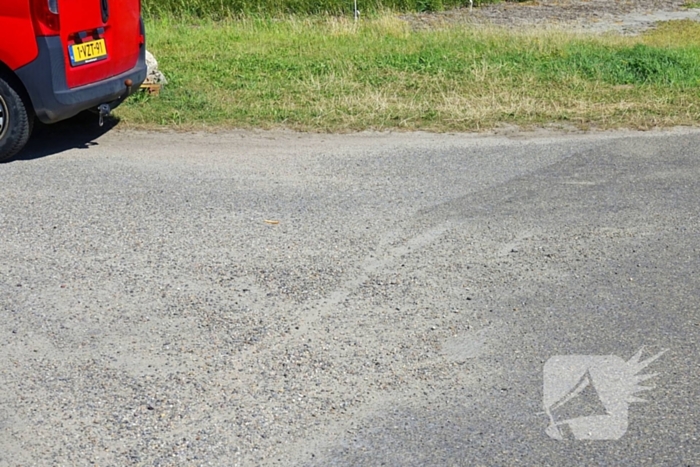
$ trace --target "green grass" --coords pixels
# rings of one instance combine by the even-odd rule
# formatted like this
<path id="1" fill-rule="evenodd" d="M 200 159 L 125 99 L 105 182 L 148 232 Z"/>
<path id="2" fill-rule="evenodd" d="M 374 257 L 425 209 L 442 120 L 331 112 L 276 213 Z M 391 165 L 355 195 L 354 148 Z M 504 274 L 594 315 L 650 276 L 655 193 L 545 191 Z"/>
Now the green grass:
<path id="1" fill-rule="evenodd" d="M 159 97 L 137 96 L 118 109 L 118 115 L 129 125 L 192 127 L 285 128 L 308 131 L 354 131 L 368 129 L 397 129 L 443 131 L 467 131 L 490 128 L 506 122 L 525 126 L 553 123 L 602 128 L 695 125 L 700 119 L 700 23 L 670 22 L 642 37 L 584 36 L 549 30 L 516 32 L 463 26 L 430 31 L 413 31 L 389 14 L 355 24 L 339 18 L 242 19 L 219 22 L 189 20 L 185 25 L 165 18 L 148 23 L 149 45 L 170 82 Z"/>

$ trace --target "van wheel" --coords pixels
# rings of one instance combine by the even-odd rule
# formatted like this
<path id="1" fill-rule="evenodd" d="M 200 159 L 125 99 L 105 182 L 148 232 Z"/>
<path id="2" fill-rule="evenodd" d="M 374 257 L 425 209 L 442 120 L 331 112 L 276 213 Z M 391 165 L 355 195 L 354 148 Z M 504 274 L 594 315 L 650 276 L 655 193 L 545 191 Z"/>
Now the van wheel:
<path id="1" fill-rule="evenodd" d="M 33 115 L 28 111 L 24 101 L 11 85 L 0 76 L 0 162 L 8 160 L 19 152 L 26 144 L 29 138 L 33 124 Z"/>

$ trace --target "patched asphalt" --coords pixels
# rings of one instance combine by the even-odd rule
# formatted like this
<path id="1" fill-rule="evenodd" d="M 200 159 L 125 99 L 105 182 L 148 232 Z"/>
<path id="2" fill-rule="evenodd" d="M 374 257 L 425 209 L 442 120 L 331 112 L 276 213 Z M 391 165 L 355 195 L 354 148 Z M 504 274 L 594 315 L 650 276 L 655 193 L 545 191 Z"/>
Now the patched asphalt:
<path id="1" fill-rule="evenodd" d="M 407 134 L 308 135 L 279 132 L 172 133 L 117 131 L 96 134 L 70 124 L 42 130 L 19 159 L 0 168 L 0 466 L 57 465 L 301 465 L 318 466 L 569 465 L 692 466 L 700 464 L 698 341 L 700 330 L 700 132 L 693 130 L 575 134 L 538 133 L 503 136 Z M 558 408 L 545 407 L 545 363 L 559 355 L 573 366 L 552 376 L 572 391 L 582 371 L 574 362 L 588 364 L 583 386 Z M 590 414 L 600 416 L 583 435 L 570 428 Z M 551 414 L 560 425 L 563 441 L 547 436 Z M 633 366 L 641 348 L 640 360 L 666 352 L 645 367 Z M 652 389 L 632 394 L 635 381 Z M 607 434 L 620 439 L 575 439 Z M 655 378 L 633 381 L 633 375 L 654 374 Z"/>

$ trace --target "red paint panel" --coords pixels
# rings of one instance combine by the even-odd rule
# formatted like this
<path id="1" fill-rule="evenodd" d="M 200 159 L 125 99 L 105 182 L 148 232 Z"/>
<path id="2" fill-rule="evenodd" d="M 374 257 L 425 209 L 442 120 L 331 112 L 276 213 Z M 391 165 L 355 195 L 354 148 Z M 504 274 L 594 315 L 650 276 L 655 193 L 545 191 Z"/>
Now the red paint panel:
<path id="1" fill-rule="evenodd" d="M 64 46 L 64 58 L 66 66 L 66 79 L 69 87 L 77 87 L 109 78 L 129 70 L 137 64 L 140 48 L 140 0 L 109 0 L 109 19 L 103 23 L 101 0 L 60 0 L 59 10 L 61 29 L 61 39 Z M 68 49 L 71 45 L 81 41 L 79 33 L 89 33 L 85 40 L 100 38 L 105 40 L 107 52 L 107 59 L 87 64 L 75 66 L 71 64 Z M 104 31 L 101 35 L 97 32 L 101 27 Z"/>
<path id="2" fill-rule="evenodd" d="M 22 67 L 36 58 L 38 54 L 38 50 L 31 17 L 29 0 L 0 0 L 0 61 L 6 64 L 12 70 Z"/>

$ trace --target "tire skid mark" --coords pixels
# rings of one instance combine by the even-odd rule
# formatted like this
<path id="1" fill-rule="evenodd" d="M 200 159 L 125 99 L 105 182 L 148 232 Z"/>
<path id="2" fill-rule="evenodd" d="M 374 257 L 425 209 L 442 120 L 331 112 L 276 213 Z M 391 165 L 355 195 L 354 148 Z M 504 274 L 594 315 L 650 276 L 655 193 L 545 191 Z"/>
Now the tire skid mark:
<path id="1" fill-rule="evenodd" d="M 315 323 L 325 315 L 333 312 L 336 306 L 344 302 L 369 279 L 371 275 L 390 268 L 400 259 L 431 244 L 440 238 L 451 226 L 451 222 L 448 221 L 418 234 L 410 238 L 400 245 L 390 248 L 383 247 L 391 242 L 386 239 L 396 238 L 396 231 L 392 231 L 384 235 L 380 240 L 374 254 L 369 255 L 362 263 L 362 272 L 355 277 L 346 281 L 326 298 L 318 300 L 317 304 L 300 317 L 299 328 L 302 335 Z"/>

